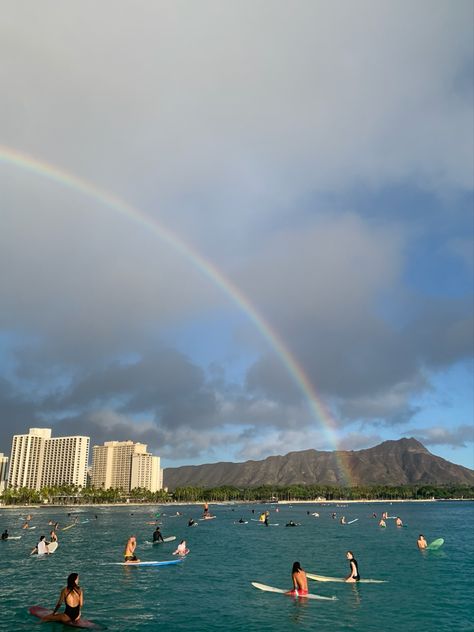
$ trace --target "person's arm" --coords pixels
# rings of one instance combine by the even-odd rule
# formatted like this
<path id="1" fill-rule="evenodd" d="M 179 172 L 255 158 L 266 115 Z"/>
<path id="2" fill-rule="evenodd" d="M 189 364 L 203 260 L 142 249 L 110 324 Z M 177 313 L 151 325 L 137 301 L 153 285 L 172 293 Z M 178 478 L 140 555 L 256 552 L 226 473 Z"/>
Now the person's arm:
<path id="1" fill-rule="evenodd" d="M 81 588 L 80 590 L 80 606 L 82 609 L 84 602 L 84 592 Z"/>
<path id="2" fill-rule="evenodd" d="M 56 614 L 62 603 L 64 598 L 64 589 L 63 589 L 60 594 L 58 601 L 53 611 L 53 614 Z"/>

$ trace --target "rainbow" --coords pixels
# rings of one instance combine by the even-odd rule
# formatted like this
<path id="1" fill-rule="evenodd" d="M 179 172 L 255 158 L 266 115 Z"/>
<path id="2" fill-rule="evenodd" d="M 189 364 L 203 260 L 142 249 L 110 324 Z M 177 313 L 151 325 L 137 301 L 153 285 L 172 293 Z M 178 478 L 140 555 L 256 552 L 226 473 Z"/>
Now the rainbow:
<path id="1" fill-rule="evenodd" d="M 83 194 L 151 232 L 185 258 L 226 295 L 252 322 L 277 355 L 306 399 L 312 415 L 321 425 L 325 435 L 331 446 L 336 450 L 338 445 L 336 423 L 324 403 L 318 395 L 304 371 L 280 336 L 264 318 L 239 288 L 205 257 L 176 234 L 141 210 L 127 203 L 113 194 L 98 187 L 94 184 L 56 166 L 38 159 L 9 147 L 0 145 L 0 162 L 43 177 L 62 186 Z M 350 484 L 351 478 L 350 472 L 340 456 L 339 463 L 340 474 L 345 484 Z"/>

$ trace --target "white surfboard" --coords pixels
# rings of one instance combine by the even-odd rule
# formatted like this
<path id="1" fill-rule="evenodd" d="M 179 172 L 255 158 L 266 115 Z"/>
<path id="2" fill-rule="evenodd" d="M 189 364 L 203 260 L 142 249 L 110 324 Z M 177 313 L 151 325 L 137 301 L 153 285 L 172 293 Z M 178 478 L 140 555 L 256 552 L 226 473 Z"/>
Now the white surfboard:
<path id="1" fill-rule="evenodd" d="M 53 541 L 48 545 L 47 546 L 48 552 L 51 554 L 55 552 L 58 547 L 58 543 L 57 541 Z"/>
<path id="2" fill-rule="evenodd" d="M 340 578 L 318 575 L 307 572 L 306 573 L 307 578 L 317 581 L 322 582 L 332 582 L 345 583 L 345 578 Z M 387 583 L 385 580 L 361 579 L 356 583 Z M 353 582 L 348 582 L 351 583 Z"/>
<path id="3" fill-rule="evenodd" d="M 21 535 L 19 536 L 10 536 L 6 539 L 9 540 L 17 540 L 21 539 L 22 536 Z"/>
<path id="4" fill-rule="evenodd" d="M 275 593 L 284 594 L 291 596 L 287 590 L 285 590 L 266 585 L 256 582 L 251 582 L 252 586 L 260 590 L 267 592 L 271 592 Z M 321 600 L 330 601 L 334 601 L 338 598 L 334 596 L 330 597 L 327 597 L 319 595 L 311 594 L 301 595 L 300 598 L 305 599 Z"/>

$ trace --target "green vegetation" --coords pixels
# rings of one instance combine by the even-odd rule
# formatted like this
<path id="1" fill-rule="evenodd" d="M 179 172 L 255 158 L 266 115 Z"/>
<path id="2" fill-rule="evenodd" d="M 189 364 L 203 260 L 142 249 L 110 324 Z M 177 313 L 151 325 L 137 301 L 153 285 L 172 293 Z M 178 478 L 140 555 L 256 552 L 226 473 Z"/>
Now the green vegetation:
<path id="1" fill-rule="evenodd" d="M 90 487 L 82 488 L 69 485 L 44 488 L 38 491 L 26 488 L 6 489 L 0 499 L 6 505 L 49 504 L 94 504 L 134 502 L 152 503 L 187 502 L 237 502 L 299 501 L 390 500 L 454 499 L 474 499 L 474 486 L 450 485 L 442 486 L 426 484 L 413 486 L 373 486 L 345 487 L 317 485 L 295 485 L 280 487 L 268 486 L 240 489 L 228 486 L 206 489 L 202 487 L 178 487 L 172 494 L 165 491 L 152 492 L 139 488 L 132 490 L 129 495 L 120 489 L 98 489 Z"/>

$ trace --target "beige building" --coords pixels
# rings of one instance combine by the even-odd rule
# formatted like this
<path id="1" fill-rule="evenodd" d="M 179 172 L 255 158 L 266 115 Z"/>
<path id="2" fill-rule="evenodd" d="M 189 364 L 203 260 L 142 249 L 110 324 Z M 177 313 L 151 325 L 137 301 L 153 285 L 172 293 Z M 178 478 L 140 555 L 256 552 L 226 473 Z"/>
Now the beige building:
<path id="1" fill-rule="evenodd" d="M 156 491 L 162 488 L 162 471 L 160 467 L 160 459 L 147 453 L 147 445 L 130 441 L 110 441 L 101 446 L 94 446 L 91 476 L 91 483 L 93 487 L 106 489 L 113 488 L 121 488 L 127 493 L 136 486 L 144 487 L 150 491 Z M 135 483 L 144 483 L 139 485 Z"/>
<path id="2" fill-rule="evenodd" d="M 160 467 L 160 458 L 147 453 L 145 454 L 135 454 L 132 456 L 131 473 L 131 489 L 139 488 L 143 488 L 153 492 L 161 490 L 163 486 L 162 470 Z"/>
<path id="3" fill-rule="evenodd" d="M 86 486 L 86 470 L 88 462 L 90 438 L 83 436 L 78 436 L 51 438 L 51 429 L 41 428 L 30 428 L 28 434 L 14 435 L 12 443 L 10 462 L 8 486 L 14 488 L 25 487 L 38 490 L 43 487 L 67 484 L 82 486 Z"/>
<path id="4" fill-rule="evenodd" d="M 2 453 L 0 453 L 0 494 L 2 494 L 7 485 L 8 479 L 8 464 L 9 458 Z"/>

